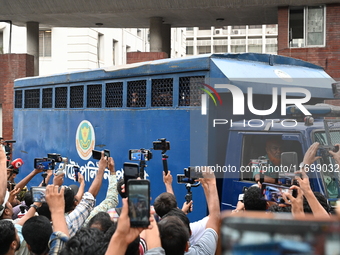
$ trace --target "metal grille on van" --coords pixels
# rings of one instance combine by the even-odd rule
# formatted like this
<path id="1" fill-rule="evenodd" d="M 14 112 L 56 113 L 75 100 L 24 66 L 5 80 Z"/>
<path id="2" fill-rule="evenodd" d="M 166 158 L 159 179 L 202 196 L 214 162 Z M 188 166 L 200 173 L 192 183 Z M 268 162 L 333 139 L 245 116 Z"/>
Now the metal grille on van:
<path id="1" fill-rule="evenodd" d="M 66 108 L 67 106 L 67 87 L 59 87 L 55 88 L 55 108 Z"/>
<path id="2" fill-rule="evenodd" d="M 127 107 L 145 107 L 146 105 L 146 80 L 139 80 L 137 81 L 131 81 L 127 82 Z"/>
<path id="3" fill-rule="evenodd" d="M 52 108 L 52 97 L 53 89 L 51 88 L 46 88 L 42 90 L 42 108 Z"/>
<path id="4" fill-rule="evenodd" d="M 22 97 L 23 93 L 22 95 L 22 90 L 16 90 L 15 93 L 15 108 L 22 108 Z"/>
<path id="5" fill-rule="evenodd" d="M 102 85 L 100 84 L 98 85 L 88 85 L 87 88 L 87 108 L 101 108 L 102 106 Z"/>
<path id="6" fill-rule="evenodd" d="M 168 78 L 166 79 L 153 79 L 152 82 L 152 98 L 151 105 L 152 107 L 165 106 L 171 107 L 173 104 L 173 80 L 172 78 Z"/>
<path id="7" fill-rule="evenodd" d="M 179 106 L 200 106 L 201 104 L 201 94 L 204 92 L 199 88 L 203 88 L 204 80 L 204 76 L 191 76 L 187 77 L 180 77 L 179 80 Z"/>
<path id="8" fill-rule="evenodd" d="M 32 89 L 30 90 L 25 90 L 25 101 L 24 106 L 25 104 L 25 108 L 39 108 L 40 106 L 40 89 Z"/>
<path id="9" fill-rule="evenodd" d="M 70 108 L 83 108 L 84 94 L 84 86 L 74 86 L 70 87 Z"/>
<path id="10" fill-rule="evenodd" d="M 112 83 L 108 83 L 106 84 L 105 103 L 105 107 L 122 107 L 123 105 L 123 82 L 116 82 Z"/>

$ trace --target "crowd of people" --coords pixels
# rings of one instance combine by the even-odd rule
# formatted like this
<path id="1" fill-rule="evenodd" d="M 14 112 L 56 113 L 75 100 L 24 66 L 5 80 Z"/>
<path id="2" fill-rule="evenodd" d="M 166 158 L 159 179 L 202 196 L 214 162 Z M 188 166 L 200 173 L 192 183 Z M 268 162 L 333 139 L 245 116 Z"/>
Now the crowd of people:
<path id="1" fill-rule="evenodd" d="M 19 195 L 33 177 L 43 171 L 36 168 L 13 187 L 8 187 L 8 179 L 13 184 L 13 176 L 7 168 L 5 151 L 0 146 L 0 255 L 21 254 L 31 254 L 38 255 L 51 254 L 72 255 L 129 254 L 133 255 L 146 254 L 164 254 L 168 255 L 191 254 L 214 255 L 217 250 L 221 221 L 220 206 L 215 175 L 208 166 L 203 173 L 203 178 L 198 179 L 204 191 L 208 209 L 208 215 L 199 221 L 191 222 L 187 216 L 188 211 L 193 210 L 193 201 L 185 202 L 180 210 L 172 186 L 172 176 L 170 171 L 162 176 L 166 190 L 155 198 L 150 215 L 150 225 L 146 228 L 130 226 L 128 202 L 123 178 L 117 181 L 113 157 L 106 157 L 103 152 L 98 164 L 98 173 L 86 192 L 84 177 L 78 172 L 78 185 L 63 186 L 63 174 L 53 174 L 51 170 L 47 171 L 45 183 L 54 183 L 46 186 L 45 202 L 33 201 L 31 192 L 27 190 L 20 200 Z M 238 202 L 233 214 L 239 214 L 245 211 L 262 211 L 266 213 L 291 213 L 295 217 L 300 217 L 307 213 L 311 213 L 318 218 L 328 218 L 332 212 L 332 208 L 325 197 L 320 193 L 313 192 L 310 186 L 308 175 L 305 168 L 317 160 L 316 152 L 320 144 L 314 143 L 307 151 L 303 160 L 306 166 L 302 166 L 296 177 L 297 185 L 291 185 L 290 190 L 297 190 L 297 196 L 293 196 L 290 192 L 283 193 L 284 203 L 272 203 L 262 199 L 260 176 L 257 172 L 254 176 L 257 182 L 244 193 L 243 200 Z M 110 174 L 106 197 L 99 205 L 95 206 L 95 199 L 101 188 L 104 172 L 106 168 L 110 169 Z M 340 152 L 330 152 L 336 163 L 340 164 Z M 340 219 L 340 204 L 336 209 Z M 118 207 L 120 195 L 122 202 L 122 207 Z M 269 158 L 271 152 L 268 149 Z"/>

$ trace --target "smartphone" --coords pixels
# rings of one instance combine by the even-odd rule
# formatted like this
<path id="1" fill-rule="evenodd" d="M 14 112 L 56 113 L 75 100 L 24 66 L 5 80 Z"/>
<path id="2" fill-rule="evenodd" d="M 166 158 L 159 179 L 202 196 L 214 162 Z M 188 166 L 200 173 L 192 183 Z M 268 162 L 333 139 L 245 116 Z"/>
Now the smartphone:
<path id="1" fill-rule="evenodd" d="M 60 154 L 54 153 L 49 153 L 48 152 L 47 157 L 56 160 L 54 161 L 58 163 L 62 162 L 62 158 L 63 159 Z"/>
<path id="2" fill-rule="evenodd" d="M 131 180 L 131 179 L 127 182 L 127 186 L 129 191 L 128 196 L 129 211 L 130 223 L 131 227 L 148 227 L 150 223 L 149 219 L 150 217 L 150 184 L 149 180 Z"/>
<path id="3" fill-rule="evenodd" d="M 110 157 L 110 150 L 105 149 L 104 152 L 104 156 Z"/>
<path id="4" fill-rule="evenodd" d="M 261 193 L 262 195 L 262 199 L 278 203 L 285 203 L 284 199 L 283 198 L 282 193 L 289 193 L 293 196 L 296 197 L 297 195 L 296 190 L 290 190 L 289 187 L 285 186 L 268 183 L 262 183 Z"/>
<path id="5" fill-rule="evenodd" d="M 143 152 L 139 149 L 132 149 L 130 150 L 129 151 L 129 160 L 136 161 L 142 161 L 140 160 L 149 161 L 147 160 L 151 159 L 152 155 L 150 151 L 151 150 L 143 150 Z"/>
<path id="6" fill-rule="evenodd" d="M 34 167 L 35 169 L 47 171 L 48 170 L 53 170 L 55 166 L 55 161 L 54 159 L 46 158 L 35 158 L 34 161 Z"/>
<path id="7" fill-rule="evenodd" d="M 126 162 L 123 164 L 124 176 L 125 189 L 128 195 L 128 189 L 127 184 L 130 179 L 137 179 L 138 176 L 139 178 L 139 164 L 135 163 Z"/>
<path id="8" fill-rule="evenodd" d="M 92 150 L 92 155 L 93 159 L 100 160 L 101 158 L 101 151 L 96 150 Z M 105 149 L 104 152 L 104 156 L 110 157 L 110 151 Z"/>
<path id="9" fill-rule="evenodd" d="M 92 155 L 93 159 L 100 160 L 101 158 L 101 151 L 93 150 L 92 151 Z"/>
<path id="10" fill-rule="evenodd" d="M 32 197 L 33 202 L 46 202 L 45 196 L 46 192 L 46 187 L 31 187 L 31 191 Z"/>
<path id="11" fill-rule="evenodd" d="M 189 179 L 183 174 L 177 174 L 177 183 L 180 184 L 185 184 L 189 182 L 184 181 Z"/>
<path id="12" fill-rule="evenodd" d="M 79 166 L 73 166 L 73 168 L 75 176 L 75 181 L 78 182 L 78 174 L 80 170 Z"/>
<path id="13" fill-rule="evenodd" d="M 153 149 L 156 150 L 170 150 L 170 142 L 168 141 L 154 141 L 153 144 Z"/>

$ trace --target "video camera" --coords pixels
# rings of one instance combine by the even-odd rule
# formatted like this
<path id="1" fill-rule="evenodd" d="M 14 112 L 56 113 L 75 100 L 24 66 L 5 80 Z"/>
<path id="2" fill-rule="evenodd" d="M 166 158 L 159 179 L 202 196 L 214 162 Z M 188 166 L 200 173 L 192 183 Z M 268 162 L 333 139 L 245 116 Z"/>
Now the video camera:
<path id="1" fill-rule="evenodd" d="M 177 183 L 181 184 L 185 184 L 189 183 L 190 184 L 196 184 L 198 178 L 203 178 L 202 172 L 201 172 L 199 167 L 197 167 L 189 166 L 188 168 L 184 168 L 184 174 L 178 174 L 177 177 Z"/>
<path id="2" fill-rule="evenodd" d="M 187 193 L 185 196 L 185 200 L 187 204 L 188 203 L 192 200 L 192 195 L 191 188 L 194 187 L 198 187 L 200 184 L 200 182 L 196 180 L 199 178 L 203 178 L 202 173 L 203 172 L 197 171 L 196 167 L 187 167 L 189 168 L 184 168 L 184 174 L 177 174 L 177 183 L 180 184 L 184 184 L 186 185 Z M 189 208 L 188 214 L 190 212 L 191 212 Z"/>
<path id="3" fill-rule="evenodd" d="M 153 144 L 153 149 L 156 150 L 161 150 L 162 152 L 162 156 L 163 170 L 166 176 L 168 173 L 168 165 L 167 163 L 168 155 L 165 154 L 167 150 L 170 150 L 170 142 L 165 140 L 167 139 L 165 138 L 161 138 L 157 140 L 159 141 L 154 141 Z"/>

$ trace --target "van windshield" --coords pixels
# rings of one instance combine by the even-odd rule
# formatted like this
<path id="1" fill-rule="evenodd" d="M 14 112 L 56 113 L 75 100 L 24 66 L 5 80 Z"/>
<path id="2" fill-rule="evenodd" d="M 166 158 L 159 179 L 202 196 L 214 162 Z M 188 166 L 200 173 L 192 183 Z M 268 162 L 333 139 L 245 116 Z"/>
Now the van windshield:
<path id="1" fill-rule="evenodd" d="M 327 191 L 328 198 L 339 198 L 340 174 L 340 165 L 335 162 L 332 156 L 328 152 L 332 147 L 328 145 L 326 133 L 325 131 L 318 131 L 314 133 L 314 141 L 320 143 L 319 149 L 317 153 L 321 157 L 316 168 L 322 175 L 324 185 Z M 340 144 L 340 130 L 330 130 L 329 137 L 332 144 Z"/>

